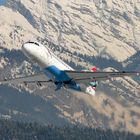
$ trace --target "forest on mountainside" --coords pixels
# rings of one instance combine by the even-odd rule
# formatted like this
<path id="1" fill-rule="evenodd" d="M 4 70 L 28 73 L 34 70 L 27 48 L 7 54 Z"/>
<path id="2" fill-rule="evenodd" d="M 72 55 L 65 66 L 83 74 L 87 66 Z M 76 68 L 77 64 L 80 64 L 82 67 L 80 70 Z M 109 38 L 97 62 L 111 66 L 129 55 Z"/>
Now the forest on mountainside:
<path id="1" fill-rule="evenodd" d="M 140 135 L 135 135 L 131 133 L 127 132 L 122 132 L 109 130 L 102 130 L 99 128 L 93 128 L 78 126 L 69 126 L 59 127 L 52 125 L 43 126 L 35 122 L 33 123 L 18 122 L 6 120 L 0 120 L 0 139 L 3 140 L 93 140 L 91 139 L 96 140 L 138 140 L 140 139 Z"/>

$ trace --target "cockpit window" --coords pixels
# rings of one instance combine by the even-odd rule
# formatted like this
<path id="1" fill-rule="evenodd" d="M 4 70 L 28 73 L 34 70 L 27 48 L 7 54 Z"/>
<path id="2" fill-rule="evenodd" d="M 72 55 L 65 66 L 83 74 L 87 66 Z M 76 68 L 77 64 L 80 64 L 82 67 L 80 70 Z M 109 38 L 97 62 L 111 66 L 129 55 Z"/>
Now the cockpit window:
<path id="1" fill-rule="evenodd" d="M 37 45 L 38 46 L 40 45 L 36 42 L 29 41 L 28 43 L 31 43 Z"/>

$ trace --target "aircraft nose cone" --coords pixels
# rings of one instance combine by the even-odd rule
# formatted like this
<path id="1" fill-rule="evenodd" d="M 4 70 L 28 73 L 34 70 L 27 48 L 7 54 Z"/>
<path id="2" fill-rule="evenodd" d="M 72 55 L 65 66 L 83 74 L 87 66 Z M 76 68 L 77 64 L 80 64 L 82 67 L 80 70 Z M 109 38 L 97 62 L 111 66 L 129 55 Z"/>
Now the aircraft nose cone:
<path id="1" fill-rule="evenodd" d="M 22 46 L 22 50 L 25 51 L 26 49 L 26 44 L 23 44 Z"/>
<path id="2" fill-rule="evenodd" d="M 23 53 L 27 56 L 31 53 L 31 49 L 29 44 L 27 43 L 26 43 L 22 45 L 22 49 Z"/>

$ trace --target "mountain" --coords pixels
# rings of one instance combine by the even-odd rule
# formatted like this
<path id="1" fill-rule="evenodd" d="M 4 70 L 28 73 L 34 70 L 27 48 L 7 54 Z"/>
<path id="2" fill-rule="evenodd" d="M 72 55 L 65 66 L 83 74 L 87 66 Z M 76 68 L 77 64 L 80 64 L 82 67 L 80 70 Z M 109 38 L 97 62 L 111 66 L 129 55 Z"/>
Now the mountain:
<path id="1" fill-rule="evenodd" d="M 36 66 L 32 65 L 20 50 L 23 43 L 30 40 L 36 40 L 49 47 L 53 50 L 55 54 L 76 69 L 83 69 L 92 68 L 95 64 L 101 71 L 124 70 L 140 70 L 139 58 L 140 46 L 139 48 L 140 40 L 140 2 L 137 1 L 105 0 L 100 1 L 96 0 L 71 0 L 67 1 L 47 0 L 7 0 L 4 4 L 0 4 L 0 77 L 13 77 L 16 75 L 20 76 L 38 72 L 40 69 Z M 95 127 L 99 127 L 103 129 L 110 128 L 114 130 L 124 130 L 139 134 L 140 126 L 140 85 L 140 77 L 126 77 L 124 78 L 117 78 L 117 80 L 105 81 L 100 82 L 98 87 L 96 96 L 92 97 L 88 95 L 82 94 L 67 90 L 62 90 L 57 93 L 54 91 L 52 86 L 37 88 L 33 85 L 26 87 L 23 85 L 17 86 L 13 85 L 5 86 L 0 86 L 0 114 L 1 118 L 16 120 L 32 121 L 36 121 L 43 124 L 50 124 L 52 123 L 56 125 L 75 124 Z"/>

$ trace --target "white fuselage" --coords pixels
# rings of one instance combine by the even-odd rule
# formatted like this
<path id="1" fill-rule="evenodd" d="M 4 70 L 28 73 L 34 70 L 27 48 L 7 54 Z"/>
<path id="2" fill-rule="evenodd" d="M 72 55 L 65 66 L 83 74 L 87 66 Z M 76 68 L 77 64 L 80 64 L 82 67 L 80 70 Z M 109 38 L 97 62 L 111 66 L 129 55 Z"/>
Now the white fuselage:
<path id="1" fill-rule="evenodd" d="M 24 44 L 22 48 L 23 51 L 26 56 L 30 59 L 35 62 L 41 67 L 44 69 L 48 67 L 50 67 L 54 65 L 59 69 L 62 70 L 73 70 L 72 68 L 56 56 L 54 55 L 50 49 L 46 47 L 39 43 L 32 42 L 28 42 Z"/>

